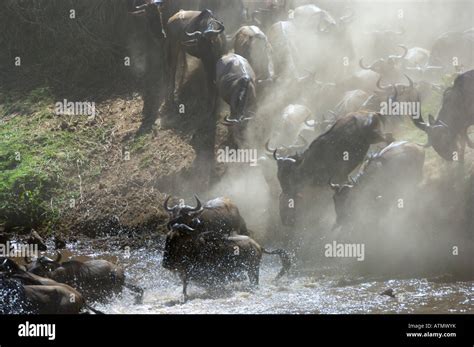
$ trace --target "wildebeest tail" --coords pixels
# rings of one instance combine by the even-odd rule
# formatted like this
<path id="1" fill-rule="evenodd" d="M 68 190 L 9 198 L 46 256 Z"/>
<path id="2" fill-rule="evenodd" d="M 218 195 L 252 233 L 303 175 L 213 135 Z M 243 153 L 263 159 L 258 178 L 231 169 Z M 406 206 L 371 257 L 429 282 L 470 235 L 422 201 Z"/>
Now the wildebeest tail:
<path id="1" fill-rule="evenodd" d="M 269 250 L 262 249 L 263 253 L 273 255 L 277 255 L 279 256 L 282 263 L 282 267 L 280 271 L 276 277 L 275 280 L 279 280 L 284 274 L 288 272 L 291 266 L 291 258 L 290 254 L 286 251 L 282 249 L 278 249 L 271 251 L 267 251 Z"/>

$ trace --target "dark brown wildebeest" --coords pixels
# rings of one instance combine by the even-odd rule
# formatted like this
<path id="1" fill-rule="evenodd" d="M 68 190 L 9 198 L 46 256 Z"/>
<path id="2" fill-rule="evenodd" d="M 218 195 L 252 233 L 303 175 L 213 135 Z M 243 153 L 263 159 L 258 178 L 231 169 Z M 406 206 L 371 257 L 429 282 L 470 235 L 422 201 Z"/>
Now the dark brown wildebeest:
<path id="1" fill-rule="evenodd" d="M 206 9 L 201 11 L 180 11 L 173 15 L 169 20 L 166 27 L 166 32 L 168 37 L 167 44 L 167 49 L 169 73 L 169 94 L 170 102 L 174 97 L 176 82 L 176 74 L 179 60 L 182 59 L 185 65 L 185 52 L 201 60 L 203 64 L 207 79 L 207 87 L 209 88 L 212 100 L 214 88 L 214 84 L 216 71 L 215 67 L 217 62 L 227 51 L 227 43 L 223 23 L 216 19 L 211 11 Z"/>
<path id="2" fill-rule="evenodd" d="M 234 37 L 234 52 L 239 55 L 247 59 L 254 71 L 257 79 L 262 81 L 267 80 L 271 81 L 274 77 L 272 53 L 271 46 L 265 34 L 256 26 L 242 26 L 237 32 Z"/>
<path id="3" fill-rule="evenodd" d="M 171 197 L 169 195 L 164 202 L 164 209 L 170 214 L 170 220 L 167 225 L 170 231 L 173 224 L 185 224 L 200 232 L 204 232 L 213 231 L 224 236 L 249 235 L 245 220 L 240 214 L 238 207 L 228 198 L 224 197 L 220 197 L 209 201 L 203 205 L 196 195 L 195 198 L 197 203 L 196 207 L 188 206 L 183 203 L 170 207 L 168 203 Z"/>
<path id="4" fill-rule="evenodd" d="M 421 116 L 416 119 L 413 118 L 414 124 L 420 129 L 427 133 L 428 137 L 428 142 L 426 146 L 432 146 L 439 155 L 446 160 L 451 161 L 456 160 L 463 161 L 466 143 L 469 147 L 474 148 L 474 143 L 469 139 L 468 132 L 468 128 L 474 124 L 474 101 L 472 97 L 474 93 L 474 70 L 471 70 L 457 76 L 452 86 L 446 89 L 443 95 L 443 102 L 436 121 L 432 115 L 429 115 L 429 123 L 426 123 Z"/>
<path id="5" fill-rule="evenodd" d="M 342 184 L 329 183 L 335 193 L 333 197 L 336 214 L 336 220 L 334 227 L 352 224 L 356 224 L 360 221 L 372 221 L 379 218 L 388 212 L 391 206 L 396 206 L 398 199 L 414 191 L 422 179 L 425 154 L 422 146 L 404 141 L 392 143 L 377 153 L 368 157 L 361 166 L 357 175 L 350 182 Z M 371 211 L 374 215 L 368 216 L 366 211 Z M 403 178 L 399 178 L 401 172 L 403 172 Z"/>
<path id="6" fill-rule="evenodd" d="M 187 301 L 187 287 L 189 280 L 205 286 L 214 286 L 245 279 L 245 273 L 252 285 L 259 285 L 259 271 L 260 263 L 263 253 L 279 255 L 283 266 L 276 278 L 276 280 L 283 276 L 289 269 L 291 264 L 289 255 L 283 250 L 268 251 L 263 248 L 255 241 L 247 236 L 238 235 L 229 237 L 216 236 L 215 231 L 205 232 L 200 232 L 184 224 L 174 224 L 166 238 L 162 264 L 164 268 L 178 273 L 183 283 L 183 300 Z"/>
<path id="7" fill-rule="evenodd" d="M 0 264 L 0 270 L 2 277 L 15 282 L 21 285 L 21 296 L 16 303 L 18 310 L 24 310 L 28 312 L 40 314 L 77 314 L 86 309 L 96 313 L 102 313 L 87 304 L 82 294 L 67 284 L 57 282 L 51 279 L 42 277 L 25 271 L 11 259 L 3 258 Z"/>
<path id="8" fill-rule="evenodd" d="M 137 302 L 141 302 L 143 294 L 143 290 L 139 287 L 126 282 L 125 277 L 124 270 L 120 267 L 106 260 L 93 260 L 83 261 L 71 260 L 60 263 L 62 254 L 58 253 L 57 259 L 53 260 L 46 257 L 40 257 L 35 261 L 27 263 L 27 269 L 30 273 L 49 278 L 57 282 L 67 284 L 80 290 L 87 300 L 104 300 L 112 293 L 119 293 L 124 286 L 135 293 Z"/>
<path id="9" fill-rule="evenodd" d="M 216 69 L 216 81 L 218 92 L 222 98 L 230 107 L 230 116 L 225 118 L 224 124 L 230 127 L 229 132 L 230 137 L 229 139 L 231 146 L 239 148 L 243 147 L 246 142 L 245 135 L 245 131 L 249 122 L 255 117 L 257 108 L 256 81 L 256 77 L 254 72 L 248 61 L 240 55 L 233 53 L 229 53 L 224 56 L 217 62 Z"/>
<path id="10" fill-rule="evenodd" d="M 360 112 L 350 114 L 338 119 L 334 125 L 327 131 L 314 140 L 305 152 L 287 157 L 280 157 L 275 150 L 274 157 L 278 165 L 277 173 L 282 191 L 280 195 L 280 216 L 283 224 L 289 226 L 294 225 L 296 220 L 296 212 L 300 195 L 309 186 L 324 186 L 332 178 L 337 182 L 343 182 L 347 181 L 348 176 L 363 160 L 371 144 L 383 142 L 389 143 L 393 142 L 392 134 L 383 134 L 382 127 L 384 118 L 381 114 Z"/>

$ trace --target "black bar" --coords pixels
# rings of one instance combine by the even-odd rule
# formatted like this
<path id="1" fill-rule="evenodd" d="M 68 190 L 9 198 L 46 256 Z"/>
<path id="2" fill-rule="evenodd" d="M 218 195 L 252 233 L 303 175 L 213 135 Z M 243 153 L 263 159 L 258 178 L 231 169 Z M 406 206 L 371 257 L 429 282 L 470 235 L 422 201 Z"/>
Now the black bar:
<path id="1" fill-rule="evenodd" d="M 30 316 L 15 315 L 11 316 L 0 316 L 0 347 L 31 345 L 67 346 L 72 345 L 90 346 L 105 343 L 110 346 L 116 343 L 122 346 L 128 339 L 137 342 L 156 341 L 153 345 L 165 344 L 188 341 L 195 345 L 199 342 L 222 339 L 222 344 L 240 340 L 246 345 L 259 340 L 269 343 L 273 341 L 276 343 L 288 338 L 297 340 L 306 341 L 312 345 L 333 346 L 342 342 L 352 345 L 373 343 L 377 346 L 403 346 L 407 345 L 418 346 L 474 346 L 474 319 L 472 315 L 320 315 L 290 316 L 268 315 L 257 316 L 247 315 L 190 315 L 184 316 L 162 315 L 116 315 Z M 19 325 L 27 322 L 39 324 L 55 324 L 55 340 L 50 340 L 46 337 L 18 337 Z M 406 333 L 455 333 L 456 337 L 428 337 L 408 337 Z"/>

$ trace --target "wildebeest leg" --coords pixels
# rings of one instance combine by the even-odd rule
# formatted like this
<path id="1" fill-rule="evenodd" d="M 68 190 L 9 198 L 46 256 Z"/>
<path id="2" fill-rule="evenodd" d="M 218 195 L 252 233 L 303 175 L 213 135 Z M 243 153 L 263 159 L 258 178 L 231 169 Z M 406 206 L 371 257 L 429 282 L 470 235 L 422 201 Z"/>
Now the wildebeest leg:
<path id="1" fill-rule="evenodd" d="M 179 56 L 180 54 L 180 48 L 178 44 L 174 43 L 168 43 L 167 56 L 168 70 L 169 68 L 168 75 L 168 96 L 167 103 L 169 104 L 173 103 L 174 99 L 176 84 L 176 76 Z"/>
<path id="2" fill-rule="evenodd" d="M 137 286 L 133 285 L 129 283 L 124 283 L 124 287 L 136 293 L 136 297 L 135 300 L 136 304 L 141 304 L 143 301 L 143 289 Z"/>
<path id="3" fill-rule="evenodd" d="M 142 130 L 151 128 L 158 116 L 159 104 L 161 100 L 160 95 L 160 89 L 166 87 L 163 78 L 164 72 L 164 58 L 162 50 L 162 47 L 158 47 L 157 43 L 150 36 L 147 40 L 146 59 L 146 67 L 143 98 L 143 118 Z"/>
<path id="4" fill-rule="evenodd" d="M 252 265 L 249 269 L 247 273 L 248 273 L 249 280 L 251 285 L 254 286 L 258 286 L 259 284 L 259 266 L 258 264 L 256 265 Z"/>
<path id="5" fill-rule="evenodd" d="M 462 164 L 464 164 L 464 159 L 466 143 L 466 136 L 462 135 L 460 136 L 459 137 L 459 145 L 458 150 L 459 148 L 458 157 L 458 162 Z"/>
<path id="6" fill-rule="evenodd" d="M 182 291 L 182 295 L 181 302 L 185 304 L 188 299 L 187 292 L 188 278 L 187 274 L 183 273 L 179 275 L 182 281 L 183 287 Z"/>

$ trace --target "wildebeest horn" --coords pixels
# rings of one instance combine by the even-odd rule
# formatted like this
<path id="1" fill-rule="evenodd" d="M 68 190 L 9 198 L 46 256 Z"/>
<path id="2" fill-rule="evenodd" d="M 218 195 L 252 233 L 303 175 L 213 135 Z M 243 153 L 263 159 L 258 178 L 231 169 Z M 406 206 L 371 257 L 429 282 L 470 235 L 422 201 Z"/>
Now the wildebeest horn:
<path id="1" fill-rule="evenodd" d="M 414 87 L 414 83 L 413 81 L 408 75 L 404 74 L 404 75 L 408 81 L 409 83 L 409 88 L 413 88 Z"/>
<path id="2" fill-rule="evenodd" d="M 270 140 L 267 140 L 265 144 L 265 150 L 270 153 L 272 153 L 277 149 L 275 148 L 271 148 L 269 145 Z"/>
<path id="3" fill-rule="evenodd" d="M 230 126 L 239 125 L 246 121 L 252 120 L 254 118 L 252 117 L 246 117 L 242 116 L 238 119 L 233 119 L 229 117 L 231 116 L 226 116 L 223 122 L 222 123 L 223 125 Z"/>
<path id="4" fill-rule="evenodd" d="M 215 22 L 219 25 L 219 29 L 213 29 L 211 23 L 208 27 L 203 33 L 203 35 L 214 34 L 218 34 L 222 33 L 225 29 L 225 28 L 222 22 L 216 20 Z"/>
<path id="5" fill-rule="evenodd" d="M 431 142 L 429 136 L 429 131 L 431 126 L 430 124 L 425 122 L 420 114 L 417 118 L 413 117 L 410 117 L 412 120 L 415 126 L 424 132 L 428 134 L 428 142 L 425 144 L 418 144 L 424 147 L 429 147 L 431 146 Z"/>
<path id="6" fill-rule="evenodd" d="M 338 19 L 342 22 L 347 22 L 351 20 L 354 16 L 355 15 L 355 11 L 354 10 L 350 8 L 346 8 L 346 10 L 349 10 L 349 14 L 342 16 Z"/>
<path id="7" fill-rule="evenodd" d="M 404 59 L 408 53 L 408 48 L 404 45 L 400 45 L 402 44 L 398 45 L 398 47 L 402 48 L 404 51 L 404 53 L 403 54 L 399 56 L 395 56 L 395 58 Z"/>
<path id="8" fill-rule="evenodd" d="M 376 84 L 377 88 L 381 90 L 386 90 L 390 89 L 394 87 L 393 85 L 389 86 L 385 86 L 381 84 L 382 76 L 380 76 Z"/>
<path id="9" fill-rule="evenodd" d="M 339 184 L 335 184 L 332 182 L 332 178 L 331 178 L 328 183 L 331 188 L 335 191 L 337 191 L 340 187 L 340 185 Z"/>
<path id="10" fill-rule="evenodd" d="M 294 163 L 296 162 L 296 160 L 292 158 L 284 157 L 279 157 L 277 153 L 278 150 L 276 149 L 273 153 L 273 158 L 277 161 L 290 161 Z"/>
<path id="11" fill-rule="evenodd" d="M 6 265 L 6 264 L 8 260 L 8 258 L 5 258 L 1 265 L 2 266 Z"/>
<path id="12" fill-rule="evenodd" d="M 195 205 L 197 206 L 189 211 L 191 212 L 197 212 L 202 210 L 202 204 L 197 195 L 195 194 L 194 196 L 196 200 L 197 205 Z"/>
<path id="13" fill-rule="evenodd" d="M 307 116 L 304 122 L 306 126 L 313 128 L 315 128 L 317 125 L 317 123 L 314 119 L 313 122 L 315 122 L 311 124 L 310 122 L 309 124 L 310 120 L 310 116 Z"/>
<path id="14" fill-rule="evenodd" d="M 364 60 L 363 56 L 359 61 L 359 65 L 362 69 L 367 70 L 371 70 L 373 65 L 373 64 L 369 66 L 366 66 L 363 62 L 363 58 Z"/>
<path id="15" fill-rule="evenodd" d="M 194 31 L 196 32 L 188 33 L 190 32 L 185 32 L 186 36 L 189 38 L 195 38 L 197 36 L 201 36 L 202 34 L 202 32 L 200 31 Z"/>
<path id="16" fill-rule="evenodd" d="M 181 224 L 175 223 L 177 224 L 172 225 L 172 229 L 178 229 L 178 228 L 182 231 L 194 232 L 196 230 L 185 224 L 179 223 Z"/>
<path id="17" fill-rule="evenodd" d="M 169 195 L 165 200 L 163 205 L 165 210 L 169 212 L 172 212 L 173 210 L 173 208 L 171 208 L 168 206 L 168 202 L 171 197 L 171 195 Z"/>

